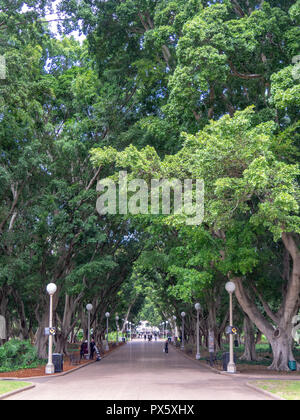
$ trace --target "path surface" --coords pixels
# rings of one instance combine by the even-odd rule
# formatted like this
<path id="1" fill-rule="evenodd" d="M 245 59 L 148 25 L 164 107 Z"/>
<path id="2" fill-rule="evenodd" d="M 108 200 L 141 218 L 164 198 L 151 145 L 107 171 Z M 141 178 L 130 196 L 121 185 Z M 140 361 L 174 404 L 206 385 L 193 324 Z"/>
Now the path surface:
<path id="1" fill-rule="evenodd" d="M 163 342 L 146 342 L 137 340 L 121 347 L 110 354 L 100 362 L 94 363 L 65 376 L 40 378 L 31 381 L 37 386 L 33 389 L 13 396 L 8 400 L 158 400 L 265 400 L 270 398 L 258 392 L 249 388 L 245 384 L 246 380 L 237 377 L 218 374 L 205 367 L 198 366 L 196 362 L 185 357 L 178 351 L 171 347 L 168 355 L 162 352 Z"/>

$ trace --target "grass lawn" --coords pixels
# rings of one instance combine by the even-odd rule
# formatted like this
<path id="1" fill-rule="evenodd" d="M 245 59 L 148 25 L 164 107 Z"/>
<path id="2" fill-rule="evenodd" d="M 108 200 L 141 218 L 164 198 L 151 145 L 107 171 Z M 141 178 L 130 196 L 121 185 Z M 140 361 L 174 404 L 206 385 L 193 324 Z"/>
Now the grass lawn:
<path id="1" fill-rule="evenodd" d="M 6 393 L 19 389 L 23 388 L 31 384 L 27 382 L 11 381 L 0 381 L 0 396 Z"/>
<path id="2" fill-rule="evenodd" d="M 253 384 L 262 389 L 277 395 L 287 400 L 300 400 L 300 381 L 286 380 L 261 380 L 263 381 L 258 381 Z"/>

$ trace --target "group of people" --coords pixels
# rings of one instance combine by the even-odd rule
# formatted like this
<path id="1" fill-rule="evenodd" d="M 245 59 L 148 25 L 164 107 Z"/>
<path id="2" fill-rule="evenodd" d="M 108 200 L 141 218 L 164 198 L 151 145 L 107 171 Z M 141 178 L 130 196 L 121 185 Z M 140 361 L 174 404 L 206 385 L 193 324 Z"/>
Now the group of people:
<path id="1" fill-rule="evenodd" d="M 171 337 L 167 337 L 169 338 L 165 341 L 163 351 L 165 352 L 163 353 L 168 353 L 169 345 L 169 344 L 171 341 Z M 144 334 L 144 339 L 146 342 L 147 338 L 149 342 L 152 341 L 153 337 L 153 335 L 151 334 Z M 158 337 L 158 335 L 159 334 L 155 333 L 154 334 L 155 341 L 157 341 Z"/>
<path id="2" fill-rule="evenodd" d="M 92 360 L 94 359 L 94 355 L 96 352 L 96 361 L 100 361 L 101 359 L 100 351 L 99 350 L 95 342 L 94 338 L 92 338 L 90 344 L 90 350 L 88 353 L 88 344 L 87 340 L 85 341 L 81 344 L 80 353 L 80 357 L 81 359 L 85 357 L 85 355 L 89 353 L 89 359 Z"/>
<path id="3" fill-rule="evenodd" d="M 101 359 L 100 352 L 95 342 L 94 338 L 92 338 L 90 344 L 89 360 L 93 360 L 94 358 L 95 352 L 96 354 L 96 361 L 100 361 Z M 88 341 L 86 340 L 81 344 L 80 353 L 80 358 L 83 359 L 88 353 Z M 168 349 L 169 343 L 172 340 L 168 339 L 165 341 L 164 348 L 164 353 L 168 353 Z M 153 338 L 152 333 L 147 336 L 145 333 L 144 337 L 144 341 L 148 339 L 149 343 Z M 157 333 L 154 334 L 155 340 L 156 342 L 158 337 Z"/>
<path id="4" fill-rule="evenodd" d="M 146 342 L 147 338 L 149 342 L 153 340 L 153 334 L 144 334 L 144 339 Z M 158 337 L 157 333 L 154 333 L 154 338 L 156 342 L 158 338 Z"/>

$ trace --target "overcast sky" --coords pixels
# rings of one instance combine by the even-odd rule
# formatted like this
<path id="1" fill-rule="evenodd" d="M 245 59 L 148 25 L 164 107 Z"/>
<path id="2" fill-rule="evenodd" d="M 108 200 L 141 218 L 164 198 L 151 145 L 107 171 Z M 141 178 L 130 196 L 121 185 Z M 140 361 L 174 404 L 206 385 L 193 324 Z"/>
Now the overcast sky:
<path id="1" fill-rule="evenodd" d="M 58 14 L 57 10 L 57 6 L 60 2 L 60 0 L 53 0 L 52 3 L 53 13 L 48 12 L 46 16 L 46 20 L 49 21 L 49 25 L 51 30 L 55 35 L 56 33 L 57 38 L 61 38 L 58 32 L 57 28 L 58 22 L 52 21 L 59 18 L 63 18 L 63 14 Z M 85 35 L 81 35 L 76 31 L 67 36 L 69 36 L 73 35 L 75 38 L 81 42 L 85 39 Z M 27 9 L 29 8 L 25 7 L 23 9 L 24 11 L 29 10 Z"/>
<path id="2" fill-rule="evenodd" d="M 60 2 L 60 0 L 54 0 L 52 3 L 52 8 L 53 6 L 54 13 L 48 16 L 47 15 L 47 20 L 53 20 L 59 18 L 63 18 L 63 15 L 57 13 L 57 6 Z M 78 35 L 80 34 L 76 31 L 72 33 L 71 32 L 70 36 L 72 35 L 78 40 L 81 42 L 85 39 L 85 36 L 83 35 Z M 51 26 L 51 30 L 58 35 L 56 36 L 59 37 L 57 29 L 57 22 L 51 22 L 50 24 Z"/>

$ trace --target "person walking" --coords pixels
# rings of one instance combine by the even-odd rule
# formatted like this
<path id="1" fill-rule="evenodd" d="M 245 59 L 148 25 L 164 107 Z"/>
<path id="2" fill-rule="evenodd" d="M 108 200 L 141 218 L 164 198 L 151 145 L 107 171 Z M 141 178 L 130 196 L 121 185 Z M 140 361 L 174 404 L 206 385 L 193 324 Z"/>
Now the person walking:
<path id="1" fill-rule="evenodd" d="M 88 352 L 88 347 L 87 340 L 85 341 L 81 344 L 80 353 L 80 359 L 83 359 Z"/>
<path id="2" fill-rule="evenodd" d="M 167 340 L 165 341 L 164 352 L 167 353 L 168 353 L 168 351 L 169 341 Z"/>
<path id="3" fill-rule="evenodd" d="M 93 337 L 90 343 L 90 359 L 93 360 L 95 351 L 96 351 L 96 344 L 94 339 Z"/>

